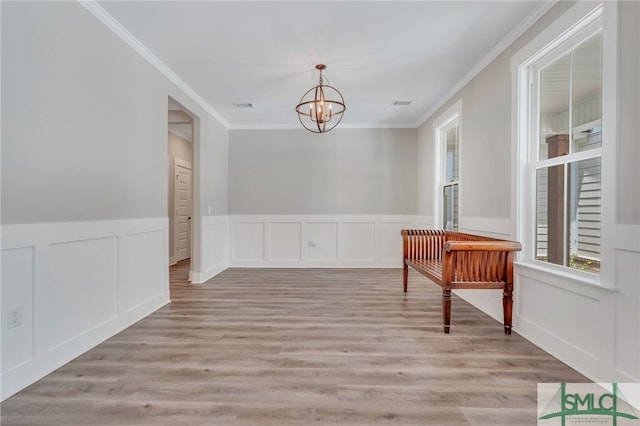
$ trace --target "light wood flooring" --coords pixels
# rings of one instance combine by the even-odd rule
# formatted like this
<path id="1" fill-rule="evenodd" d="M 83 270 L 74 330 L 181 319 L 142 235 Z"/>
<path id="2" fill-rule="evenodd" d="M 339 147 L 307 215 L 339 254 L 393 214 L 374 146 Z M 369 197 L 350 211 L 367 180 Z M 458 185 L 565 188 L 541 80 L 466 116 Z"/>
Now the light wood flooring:
<path id="1" fill-rule="evenodd" d="M 398 269 L 229 269 L 203 285 L 188 284 L 188 261 L 171 268 L 171 303 L 2 403 L 1 412 L 2 425 L 342 425 L 536 425 L 536 383 L 541 382 L 581 382 L 589 380 L 516 334 L 504 335 L 503 326 L 454 295 L 453 299 L 451 335 L 442 334 L 440 288 L 411 270 L 407 295 L 402 292 L 402 272 Z"/>

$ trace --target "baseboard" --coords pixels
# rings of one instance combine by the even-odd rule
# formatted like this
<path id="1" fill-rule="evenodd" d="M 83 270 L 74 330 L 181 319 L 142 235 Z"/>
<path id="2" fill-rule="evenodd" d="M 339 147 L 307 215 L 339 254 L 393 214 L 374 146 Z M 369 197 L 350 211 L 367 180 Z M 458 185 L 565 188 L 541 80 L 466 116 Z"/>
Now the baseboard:
<path id="1" fill-rule="evenodd" d="M 200 273 L 193 272 L 191 275 L 191 282 L 194 284 L 200 284 L 205 282 L 219 274 L 225 270 L 229 267 L 227 262 L 223 262 L 219 264 Z"/>

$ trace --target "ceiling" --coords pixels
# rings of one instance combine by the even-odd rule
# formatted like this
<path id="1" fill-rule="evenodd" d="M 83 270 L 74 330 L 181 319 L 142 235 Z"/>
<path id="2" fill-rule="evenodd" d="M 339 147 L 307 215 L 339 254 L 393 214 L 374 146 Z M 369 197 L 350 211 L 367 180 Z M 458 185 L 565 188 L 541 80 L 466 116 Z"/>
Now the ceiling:
<path id="1" fill-rule="evenodd" d="M 503 47 L 506 40 L 552 4 L 545 1 L 255 1 L 100 1 L 99 5 L 124 27 L 207 103 L 229 128 L 300 128 L 295 108 L 302 95 L 318 82 L 317 63 L 326 63 L 325 82 L 342 91 L 347 107 L 340 127 L 416 127 L 461 83 L 472 77 L 472 71 Z M 236 108 L 233 103 L 252 103 L 254 108 Z M 409 106 L 392 106 L 393 101 L 411 101 Z"/>

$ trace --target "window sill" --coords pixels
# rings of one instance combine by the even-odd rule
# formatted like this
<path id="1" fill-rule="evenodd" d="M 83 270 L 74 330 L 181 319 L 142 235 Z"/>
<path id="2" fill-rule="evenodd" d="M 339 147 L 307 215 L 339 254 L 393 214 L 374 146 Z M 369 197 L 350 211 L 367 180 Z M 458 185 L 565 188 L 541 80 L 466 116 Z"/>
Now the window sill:
<path id="1" fill-rule="evenodd" d="M 567 289 L 569 287 L 576 290 L 580 288 L 587 290 L 594 290 L 614 293 L 619 291 L 619 289 L 602 285 L 600 276 L 579 271 L 571 271 L 561 267 L 554 267 L 540 262 L 524 261 L 522 262 L 515 262 L 516 267 L 531 271 L 540 272 L 548 276 L 549 280 L 544 280 L 546 284 Z"/>

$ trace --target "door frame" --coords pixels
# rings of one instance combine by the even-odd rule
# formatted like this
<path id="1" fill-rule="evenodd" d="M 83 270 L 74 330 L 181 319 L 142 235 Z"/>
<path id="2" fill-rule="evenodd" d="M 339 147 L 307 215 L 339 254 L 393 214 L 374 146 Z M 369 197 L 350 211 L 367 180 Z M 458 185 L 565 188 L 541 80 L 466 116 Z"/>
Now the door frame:
<path id="1" fill-rule="evenodd" d="M 192 168 L 192 191 L 191 250 L 191 258 L 189 274 L 189 281 L 191 281 L 193 273 L 200 270 L 202 250 L 201 249 L 201 212 L 200 207 L 201 203 L 200 184 L 200 118 L 173 97 L 168 94 L 168 105 L 176 105 L 185 113 L 191 117 L 192 121 Z M 169 239 L 167 236 L 166 240 L 167 260 L 169 257 Z M 167 199 L 166 205 L 168 206 L 169 188 L 167 188 L 165 192 Z M 167 212 L 167 222 L 169 219 L 169 212 Z M 166 122 L 168 134 L 168 118 Z M 168 185 L 168 180 L 165 180 L 165 184 Z M 166 162 L 164 166 L 166 171 Z M 166 143 L 168 144 L 168 138 Z"/>

